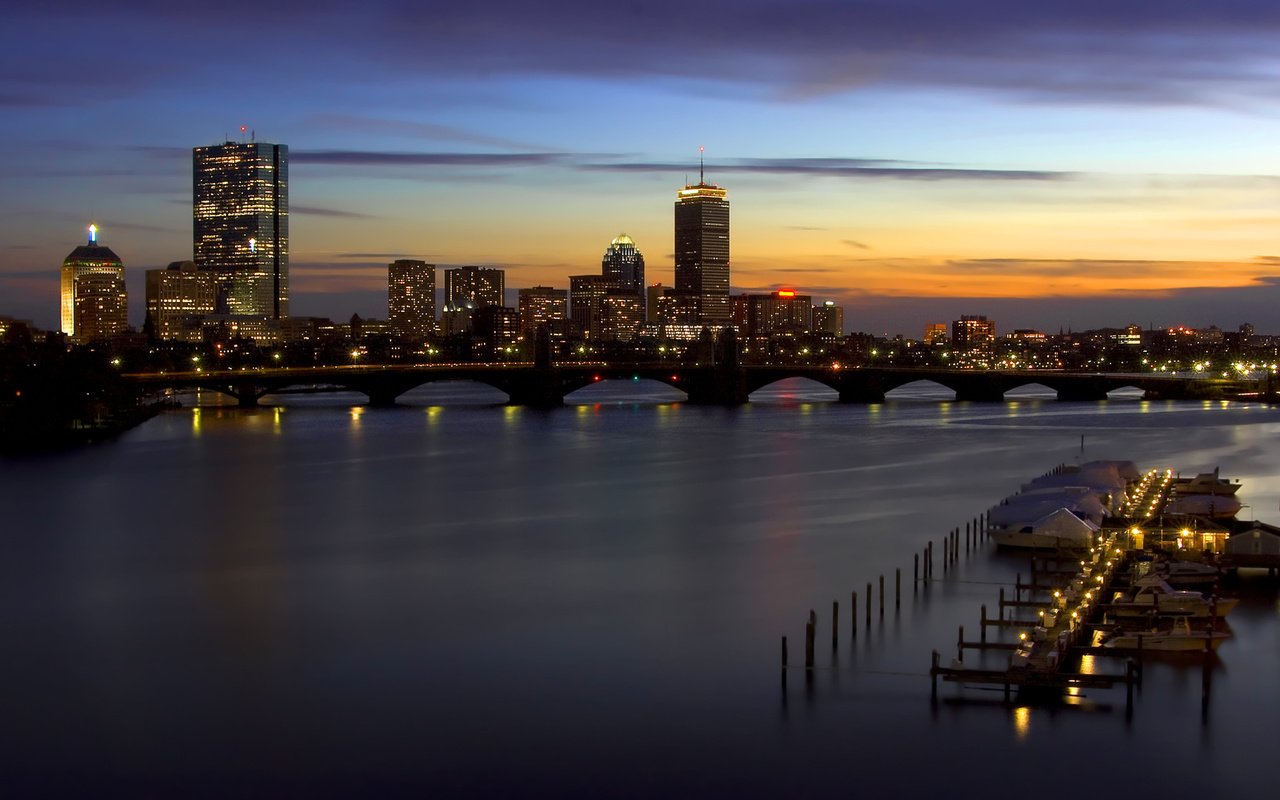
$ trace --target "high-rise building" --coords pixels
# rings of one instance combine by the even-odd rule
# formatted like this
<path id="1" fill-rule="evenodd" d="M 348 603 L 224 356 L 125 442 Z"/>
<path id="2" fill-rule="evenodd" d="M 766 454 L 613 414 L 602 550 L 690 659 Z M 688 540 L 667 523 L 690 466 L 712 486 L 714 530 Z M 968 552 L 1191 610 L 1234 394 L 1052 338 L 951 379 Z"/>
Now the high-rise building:
<path id="1" fill-rule="evenodd" d="M 445 282 L 445 303 L 460 307 L 464 306 L 468 300 L 477 308 L 505 305 L 505 272 L 501 269 L 464 266 L 444 270 Z"/>
<path id="2" fill-rule="evenodd" d="M 581 338 L 596 340 L 601 337 L 601 322 L 603 310 L 603 301 L 608 293 L 608 286 L 603 275 L 586 275 L 570 276 L 570 287 L 569 294 L 571 319 Z"/>
<path id="3" fill-rule="evenodd" d="M 930 323 L 926 325 L 924 336 L 924 343 L 931 346 L 944 345 L 948 342 L 948 329 L 946 323 Z"/>
<path id="4" fill-rule="evenodd" d="M 75 248 L 63 261 L 60 276 L 60 314 L 61 330 L 76 343 L 85 342 L 122 333 L 127 329 L 127 298 L 122 261 L 110 248 L 97 244 L 98 227 L 90 224 L 88 243 Z"/>
<path id="5" fill-rule="evenodd" d="M 700 179 L 697 185 L 687 185 L 678 192 L 674 208 L 675 252 L 675 289 L 683 308 L 683 321 L 713 327 L 726 326 L 730 320 L 729 288 L 730 284 L 729 242 L 730 226 L 729 205 L 724 188 L 707 183 L 700 164 Z"/>
<path id="6" fill-rule="evenodd" d="M 833 301 L 829 300 L 818 306 L 814 306 L 812 312 L 812 329 L 815 333 L 828 334 L 838 337 L 843 336 L 844 318 L 844 310 Z"/>
<path id="7" fill-rule="evenodd" d="M 518 304 L 520 336 L 527 341 L 532 341 L 540 324 L 547 324 L 553 327 L 567 319 L 568 311 L 568 290 L 542 286 L 519 289 L 518 296 Z"/>
<path id="8" fill-rule="evenodd" d="M 193 149 L 193 192 L 194 260 L 198 268 L 219 272 L 221 283 L 220 313 L 281 319 L 289 316 L 288 260 L 288 146 L 258 142 L 230 142 Z"/>
<path id="9" fill-rule="evenodd" d="M 214 271 L 198 269 L 193 261 L 171 262 L 165 269 L 147 270 L 145 288 L 146 312 L 157 339 L 199 342 L 202 338 L 202 318 L 215 312 L 217 301 L 219 277 Z"/>
<path id="10" fill-rule="evenodd" d="M 634 241 L 624 233 L 612 240 L 602 259 L 602 274 L 610 291 L 621 294 L 644 297 L 644 257 L 638 250 Z"/>
<path id="11" fill-rule="evenodd" d="M 423 339 L 435 333 L 436 326 L 436 296 L 435 265 L 420 260 L 400 259 L 388 264 L 388 320 L 395 336 Z"/>
<path id="12" fill-rule="evenodd" d="M 792 289 L 781 289 L 769 294 L 746 295 L 746 323 L 743 338 L 766 338 L 779 335 L 798 335 L 810 331 L 812 304 L 811 296 L 798 294 Z"/>
<path id="13" fill-rule="evenodd" d="M 990 350 L 994 344 L 996 336 L 996 330 L 994 321 L 988 320 L 986 316 L 978 315 L 962 315 L 960 319 L 952 322 L 952 345 L 955 350 L 962 351 Z"/>

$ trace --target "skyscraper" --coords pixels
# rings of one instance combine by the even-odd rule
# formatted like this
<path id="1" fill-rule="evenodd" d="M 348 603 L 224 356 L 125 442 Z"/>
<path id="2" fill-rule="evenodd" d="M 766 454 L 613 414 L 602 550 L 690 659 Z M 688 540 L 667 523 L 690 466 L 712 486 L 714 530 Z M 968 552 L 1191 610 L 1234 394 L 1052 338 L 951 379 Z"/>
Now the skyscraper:
<path id="1" fill-rule="evenodd" d="M 568 290 L 542 286 L 529 287 L 518 290 L 518 306 L 520 330 L 521 336 L 528 341 L 532 341 L 539 325 L 546 324 L 554 326 L 559 323 L 558 335 L 563 336 L 564 322 L 567 318 Z M 552 334 L 557 336 L 557 331 L 552 330 Z"/>
<path id="2" fill-rule="evenodd" d="M 435 332 L 436 311 L 435 294 L 436 287 L 435 276 L 436 266 L 420 260 L 401 259 L 388 264 L 388 320 L 395 335 L 404 337 L 425 338 Z"/>
<path id="3" fill-rule="evenodd" d="M 267 143 L 226 141 L 222 145 L 193 148 L 193 203 L 194 259 L 198 268 L 218 272 L 221 282 L 220 312 L 278 319 L 289 317 L 288 263 L 288 146 Z"/>
<path id="4" fill-rule="evenodd" d="M 730 322 L 729 205 L 724 188 L 706 183 L 704 172 L 700 162 L 700 179 L 697 185 L 687 185 L 678 192 L 674 208 L 675 252 L 675 291 L 684 308 L 684 321 L 712 327 L 726 326 Z"/>
<path id="5" fill-rule="evenodd" d="M 127 327 L 127 298 L 122 260 L 110 249 L 97 243 L 97 225 L 90 225 L 88 243 L 75 248 L 63 261 L 60 276 L 60 319 L 62 332 L 78 343 L 111 336 L 125 331 Z"/>
<path id="6" fill-rule="evenodd" d="M 602 274 L 610 291 L 622 294 L 643 296 L 644 288 L 644 257 L 638 250 L 634 241 L 624 233 L 612 240 L 602 259 Z"/>

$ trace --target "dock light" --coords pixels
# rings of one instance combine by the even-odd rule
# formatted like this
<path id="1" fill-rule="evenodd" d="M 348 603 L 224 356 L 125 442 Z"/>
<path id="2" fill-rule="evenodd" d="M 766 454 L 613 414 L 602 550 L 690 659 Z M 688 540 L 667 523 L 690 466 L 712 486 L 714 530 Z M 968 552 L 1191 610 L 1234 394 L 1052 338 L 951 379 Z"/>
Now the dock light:
<path id="1" fill-rule="evenodd" d="M 1027 638 L 1027 633 L 1023 632 L 1019 634 L 1019 637 L 1021 641 L 1025 642 Z"/>

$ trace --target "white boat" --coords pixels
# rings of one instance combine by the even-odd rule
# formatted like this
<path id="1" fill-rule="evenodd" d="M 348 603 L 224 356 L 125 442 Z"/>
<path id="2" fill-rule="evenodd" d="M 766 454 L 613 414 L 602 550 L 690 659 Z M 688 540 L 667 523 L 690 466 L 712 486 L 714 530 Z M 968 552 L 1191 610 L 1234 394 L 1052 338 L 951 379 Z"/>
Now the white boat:
<path id="1" fill-rule="evenodd" d="M 1130 595 L 1118 591 L 1108 608 L 1108 613 L 1117 617 L 1132 617 L 1143 616 L 1153 613 L 1201 618 L 1227 616 L 1239 601 L 1233 598 L 1206 598 L 1201 592 L 1174 589 L 1167 582 L 1157 579 L 1150 580 L 1140 579 Z"/>
<path id="2" fill-rule="evenodd" d="M 1211 473 L 1201 473 L 1190 479 L 1180 479 L 1175 482 L 1173 488 L 1180 495 L 1207 495 L 1228 496 L 1236 494 L 1241 486 L 1239 482 L 1233 483 L 1220 477 L 1217 468 Z"/>
<path id="3" fill-rule="evenodd" d="M 1212 584 L 1222 577 L 1222 571 L 1215 565 L 1201 562 L 1185 561 L 1158 561 L 1151 564 L 1147 574 L 1133 581 L 1135 586 L 1144 583 L 1150 584 L 1162 580 L 1174 587 L 1183 586 Z"/>
<path id="4" fill-rule="evenodd" d="M 1059 549 L 1086 550 L 1092 545 L 1094 536 L 1099 530 L 1098 526 L 1077 516 L 1068 508 L 1059 508 L 1026 525 L 998 528 L 994 526 L 989 529 L 989 536 L 998 546 L 1028 549 Z"/>
<path id="5" fill-rule="evenodd" d="M 1243 506 L 1239 499 L 1230 495 L 1216 494 L 1184 494 L 1180 492 L 1166 505 L 1164 510 L 1166 514 L 1175 514 L 1190 515 L 1214 518 L 1230 518 L 1235 516 Z"/>
<path id="6" fill-rule="evenodd" d="M 1187 652 L 1202 651 L 1206 649 L 1215 650 L 1227 639 L 1231 638 L 1231 633 L 1226 631 L 1200 630 L 1193 630 L 1186 619 L 1179 619 L 1168 629 L 1151 629 L 1131 632 L 1117 631 L 1105 636 L 1101 643 L 1103 647 L 1148 651 L 1171 652 Z"/>

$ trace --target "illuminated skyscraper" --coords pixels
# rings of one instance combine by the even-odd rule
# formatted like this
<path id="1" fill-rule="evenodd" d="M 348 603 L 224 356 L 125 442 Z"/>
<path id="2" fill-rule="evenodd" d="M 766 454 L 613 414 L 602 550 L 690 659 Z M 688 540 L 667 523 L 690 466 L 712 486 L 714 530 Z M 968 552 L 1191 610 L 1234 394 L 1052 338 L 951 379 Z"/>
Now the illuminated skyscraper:
<path id="1" fill-rule="evenodd" d="M 629 295 L 643 296 L 644 288 L 644 257 L 638 250 L 634 241 L 624 233 L 613 239 L 603 256 L 602 263 L 602 274 L 611 292 Z"/>
<path id="2" fill-rule="evenodd" d="M 960 319 L 952 322 L 952 344 L 954 349 L 958 351 L 986 351 L 991 349 L 995 343 L 996 333 L 995 323 L 982 315 L 962 315 Z"/>
<path id="3" fill-rule="evenodd" d="M 436 266 L 423 261 L 403 259 L 388 264 L 388 320 L 395 335 L 423 339 L 435 333 L 436 309 L 435 295 L 436 289 L 435 276 Z"/>
<path id="4" fill-rule="evenodd" d="M 518 293 L 518 305 L 520 333 L 525 340 L 532 341 L 539 325 L 546 324 L 554 327 L 559 322 L 560 334 L 563 335 L 563 321 L 567 319 L 568 290 L 542 286 L 520 289 Z"/>
<path id="5" fill-rule="evenodd" d="M 219 145 L 193 148 L 193 193 L 194 259 L 198 268 L 219 272 L 224 313 L 281 319 L 289 316 L 288 266 L 288 146 L 266 143 L 229 141 Z"/>
<path id="6" fill-rule="evenodd" d="M 678 192 L 674 208 L 675 234 L 675 291 L 684 309 L 685 322 L 714 327 L 728 325 L 730 321 L 729 205 L 724 188 L 706 183 L 701 164 L 699 184 L 686 186 Z"/>
<path id="7" fill-rule="evenodd" d="M 827 300 L 820 306 L 814 306 L 812 313 L 812 330 L 816 333 L 825 333 L 838 337 L 843 336 L 844 315 L 843 308 L 837 305 L 835 301 Z"/>
<path id="8" fill-rule="evenodd" d="M 93 339 L 112 336 L 127 330 L 127 298 L 122 260 L 110 249 L 97 243 L 97 225 L 90 225 L 88 244 L 75 248 L 63 261 L 60 277 L 60 314 L 61 330 L 75 342 L 87 342 Z"/>

